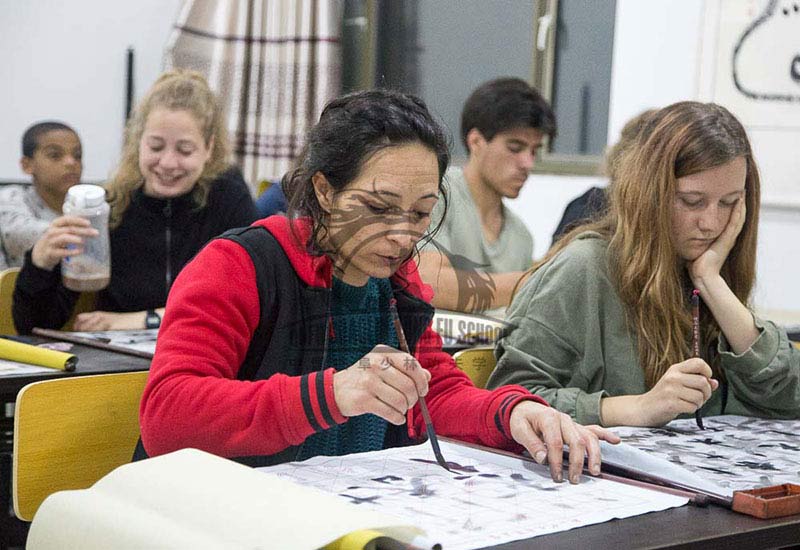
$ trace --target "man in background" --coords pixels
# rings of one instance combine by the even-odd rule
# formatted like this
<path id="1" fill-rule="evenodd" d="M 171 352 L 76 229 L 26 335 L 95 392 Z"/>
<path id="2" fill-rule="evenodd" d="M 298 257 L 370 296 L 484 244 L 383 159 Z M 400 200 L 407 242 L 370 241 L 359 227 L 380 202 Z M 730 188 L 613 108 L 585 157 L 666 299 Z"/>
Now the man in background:
<path id="1" fill-rule="evenodd" d="M 546 136 L 553 136 L 556 128 L 554 112 L 544 98 L 524 80 L 517 78 L 500 78 L 484 83 L 471 93 L 463 108 L 461 120 L 461 138 L 468 152 L 468 159 L 463 168 L 451 167 L 444 178 L 449 198 L 445 214 L 445 201 L 440 199 L 433 213 L 431 229 L 442 223 L 438 232 L 420 253 L 420 269 L 423 280 L 432 286 L 435 292 L 432 304 L 438 308 L 466 312 L 484 311 L 508 305 L 514 288 L 523 274 L 532 264 L 533 238 L 523 222 L 502 204 L 504 198 L 513 199 L 518 196 L 534 165 L 537 153 Z"/>

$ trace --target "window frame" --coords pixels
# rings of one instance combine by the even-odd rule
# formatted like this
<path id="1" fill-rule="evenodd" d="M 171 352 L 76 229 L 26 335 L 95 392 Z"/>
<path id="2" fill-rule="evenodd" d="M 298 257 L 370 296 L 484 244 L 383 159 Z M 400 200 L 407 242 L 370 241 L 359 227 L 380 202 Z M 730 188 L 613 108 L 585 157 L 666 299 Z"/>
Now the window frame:
<path id="1" fill-rule="evenodd" d="M 553 87 L 555 75 L 556 35 L 559 0 L 539 0 L 534 3 L 532 69 L 529 81 L 552 106 L 553 100 Z M 355 18 L 349 19 L 344 15 L 343 26 L 356 25 L 361 28 L 360 35 L 356 42 L 360 45 L 357 51 L 358 62 L 357 77 L 351 85 L 351 89 L 363 89 L 374 87 L 376 74 L 378 0 L 364 0 L 366 22 L 355 23 Z M 558 154 L 551 152 L 551 141 L 547 137 L 531 173 L 538 174 L 546 174 L 588 176 L 602 175 L 603 155 Z M 540 40 L 540 33 L 546 33 L 541 39 L 543 48 L 539 48 Z"/>
<path id="2" fill-rule="evenodd" d="M 531 83 L 552 106 L 553 100 L 553 88 L 555 73 L 556 41 L 556 32 L 558 21 L 558 8 L 559 0 L 539 0 L 535 5 L 533 24 L 533 42 Z M 533 174 L 547 174 L 592 176 L 601 175 L 603 171 L 603 155 L 565 155 L 551 152 L 551 141 L 547 138 L 542 147 L 540 155 L 532 170 Z M 543 39 L 539 33 L 546 33 Z M 544 43 L 540 49 L 540 42 Z"/>

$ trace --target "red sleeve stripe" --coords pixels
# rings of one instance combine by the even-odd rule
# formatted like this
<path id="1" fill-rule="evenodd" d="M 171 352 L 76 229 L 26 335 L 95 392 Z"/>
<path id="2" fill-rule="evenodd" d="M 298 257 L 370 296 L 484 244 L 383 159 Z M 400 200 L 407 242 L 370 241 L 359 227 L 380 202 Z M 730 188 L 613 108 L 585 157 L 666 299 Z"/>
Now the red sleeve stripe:
<path id="1" fill-rule="evenodd" d="M 505 418 L 506 410 L 510 404 L 518 399 L 521 396 L 517 394 L 513 394 L 506 397 L 502 402 L 499 408 L 498 414 L 503 418 Z"/>
<path id="2" fill-rule="evenodd" d="M 315 386 L 317 402 L 318 402 L 322 417 L 328 427 L 334 426 L 336 422 L 333 417 L 329 408 L 325 393 L 325 371 L 316 373 Z"/>
<path id="3" fill-rule="evenodd" d="M 517 400 L 520 396 L 517 394 L 513 394 L 505 397 L 498 408 L 494 418 L 495 424 L 503 435 L 506 437 L 510 437 L 505 428 L 504 420 L 506 408 L 513 402 Z"/>
<path id="4" fill-rule="evenodd" d="M 300 389 L 302 405 L 308 421 L 314 431 L 318 432 L 323 430 L 323 428 L 319 423 L 314 412 L 314 408 L 311 401 L 309 385 L 309 376 L 316 376 L 321 373 L 311 373 L 302 376 L 300 380 Z"/>
<path id="5" fill-rule="evenodd" d="M 496 412 L 494 419 L 495 425 L 500 433 L 504 436 L 504 437 L 509 438 L 509 436 L 506 431 L 502 421 L 502 417 L 497 413 Z"/>

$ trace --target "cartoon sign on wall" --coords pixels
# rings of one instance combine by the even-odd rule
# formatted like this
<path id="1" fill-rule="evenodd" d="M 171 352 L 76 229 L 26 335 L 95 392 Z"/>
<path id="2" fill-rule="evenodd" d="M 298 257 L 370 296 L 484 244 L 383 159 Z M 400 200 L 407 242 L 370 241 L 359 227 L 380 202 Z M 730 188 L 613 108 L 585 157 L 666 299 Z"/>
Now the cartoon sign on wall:
<path id="1" fill-rule="evenodd" d="M 718 103 L 732 111 L 743 123 L 750 137 L 759 166 L 762 184 L 762 203 L 783 208 L 800 208 L 800 156 L 796 152 L 800 137 L 800 0 L 707 0 L 701 41 L 699 82 L 701 99 Z"/>
<path id="2" fill-rule="evenodd" d="M 735 86 L 740 93 L 749 98 L 757 101 L 800 102 L 800 4 L 796 1 L 786 1 L 770 0 L 761 14 L 744 30 L 734 46 L 732 61 L 732 75 Z"/>

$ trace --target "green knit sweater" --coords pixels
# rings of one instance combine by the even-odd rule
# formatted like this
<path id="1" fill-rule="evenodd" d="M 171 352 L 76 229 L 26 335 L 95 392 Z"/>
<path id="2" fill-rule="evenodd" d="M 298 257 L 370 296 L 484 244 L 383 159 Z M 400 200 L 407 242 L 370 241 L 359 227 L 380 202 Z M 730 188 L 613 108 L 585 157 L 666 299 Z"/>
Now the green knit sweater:
<path id="1" fill-rule="evenodd" d="M 354 287 L 334 278 L 333 282 L 331 311 L 333 323 L 333 331 L 328 344 L 328 363 L 325 367 L 334 367 L 338 372 L 355 364 L 378 344 L 385 344 L 397 349 L 398 342 L 389 310 L 389 303 L 393 295 L 389 279 L 370 279 L 364 287 Z M 346 422 L 314 434 L 304 442 L 296 460 L 302 460 L 319 455 L 335 456 L 382 449 L 388 422 L 377 416 L 366 414 L 351 418 Z"/>
<path id="2" fill-rule="evenodd" d="M 527 280 L 511 305 L 506 320 L 514 329 L 497 344 L 498 365 L 487 383 L 490 388 L 508 384 L 519 384 L 547 400 L 554 407 L 569 414 L 580 424 L 600 424 L 600 402 L 603 397 L 642 394 L 648 391 L 643 370 L 639 365 L 636 337 L 627 326 L 623 305 L 609 276 L 606 265 L 607 241 L 595 233 L 588 232 L 581 235 Z M 754 318 L 760 335 L 750 349 L 739 355 L 734 354 L 723 336 L 718 343 L 720 365 L 726 376 L 728 389 L 727 402 L 723 411 L 722 388 L 718 389 L 701 409 L 704 415 L 731 414 L 779 418 L 800 418 L 800 352 L 790 344 L 785 332 L 772 323 Z"/>

